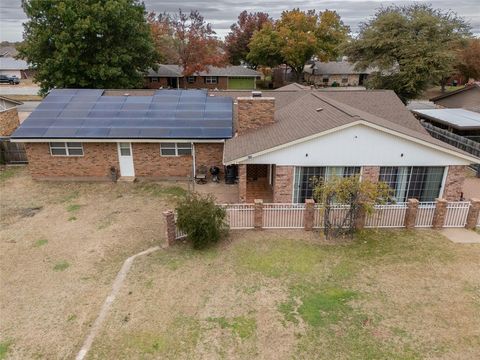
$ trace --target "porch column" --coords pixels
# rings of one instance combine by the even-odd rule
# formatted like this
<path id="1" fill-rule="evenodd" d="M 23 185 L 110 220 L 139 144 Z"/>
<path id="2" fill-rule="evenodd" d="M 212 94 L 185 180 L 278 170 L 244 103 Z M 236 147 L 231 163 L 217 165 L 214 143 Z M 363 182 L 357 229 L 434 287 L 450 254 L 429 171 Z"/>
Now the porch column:
<path id="1" fill-rule="evenodd" d="M 470 201 L 471 203 L 467 217 L 466 225 L 465 227 L 472 230 L 476 228 L 478 219 L 479 219 L 480 209 L 480 199 L 476 198 L 472 198 Z"/>
<path id="2" fill-rule="evenodd" d="M 238 175 L 239 181 L 238 179 L 239 195 L 239 200 L 241 203 L 245 203 L 247 198 L 247 165 L 243 164 L 239 165 L 238 166 Z"/>
<path id="3" fill-rule="evenodd" d="M 433 219 L 432 226 L 434 229 L 438 229 L 443 228 L 445 222 L 447 207 L 447 200 L 443 199 L 437 199 Z"/>
<path id="4" fill-rule="evenodd" d="M 407 203 L 407 207 L 405 215 L 404 224 L 405 228 L 410 229 L 414 228 L 415 226 L 416 219 L 419 202 L 417 199 L 408 199 Z"/>

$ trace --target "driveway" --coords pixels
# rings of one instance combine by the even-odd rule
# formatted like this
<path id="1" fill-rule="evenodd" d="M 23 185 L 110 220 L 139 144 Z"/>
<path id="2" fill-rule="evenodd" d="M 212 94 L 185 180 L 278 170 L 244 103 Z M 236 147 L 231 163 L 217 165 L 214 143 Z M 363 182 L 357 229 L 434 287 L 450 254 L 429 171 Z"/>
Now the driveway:
<path id="1" fill-rule="evenodd" d="M 4 85 L 0 86 L 0 95 L 38 95 L 38 93 L 40 89 L 40 87 L 34 85 L 30 86 L 19 86 Z"/>

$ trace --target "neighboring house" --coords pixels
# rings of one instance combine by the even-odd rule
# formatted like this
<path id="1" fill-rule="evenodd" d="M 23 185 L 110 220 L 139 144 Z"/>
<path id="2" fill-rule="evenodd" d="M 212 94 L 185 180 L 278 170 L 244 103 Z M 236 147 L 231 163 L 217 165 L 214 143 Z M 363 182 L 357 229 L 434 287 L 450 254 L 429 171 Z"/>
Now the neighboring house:
<path id="1" fill-rule="evenodd" d="M 471 84 L 468 84 L 463 88 L 440 95 L 429 100 L 439 106 L 447 108 L 454 108 L 479 109 L 476 111 L 480 111 L 480 82 L 476 82 Z"/>
<path id="2" fill-rule="evenodd" d="M 15 59 L 10 57 L 0 57 L 0 75 L 14 76 L 25 79 L 31 77 L 31 71 L 26 61 L 22 60 Z"/>
<path id="3" fill-rule="evenodd" d="M 354 69 L 354 64 L 344 61 L 337 61 L 325 62 L 315 61 L 314 63 L 305 65 L 304 70 L 304 78 L 307 83 L 318 86 L 342 86 L 340 87 L 349 86 L 363 86 L 368 76 L 372 71 L 368 69 L 364 71 L 358 71 Z"/>
<path id="4" fill-rule="evenodd" d="M 413 197 L 425 202 L 440 197 L 452 200 L 460 200 L 466 166 L 480 159 L 432 138 L 392 91 L 324 91 L 293 90 L 253 93 L 246 91 L 226 91 L 162 90 L 146 95 L 137 94 L 128 96 L 101 90 L 53 90 L 12 135 L 12 140 L 26 143 L 32 177 L 41 180 L 108 180 L 111 166 L 120 170 L 120 176 L 143 178 L 164 179 L 191 178 L 200 166 L 237 166 L 240 201 L 252 202 L 256 198 L 277 202 L 303 202 L 312 195 L 314 177 L 348 176 L 358 174 L 363 179 L 386 181 L 393 189 L 398 202 Z"/>
<path id="5" fill-rule="evenodd" d="M 261 73 L 251 69 L 241 66 L 209 67 L 208 71 L 204 71 L 193 74 L 192 76 L 184 77 L 182 73 L 182 67 L 177 65 L 165 65 L 161 64 L 157 71 L 150 70 L 146 78 L 148 88 L 154 89 L 165 88 L 177 88 L 181 89 L 185 88 L 192 89 L 240 89 L 251 90 L 256 88 L 256 80 L 261 78 Z"/>
<path id="6" fill-rule="evenodd" d="M 16 130 L 20 124 L 17 107 L 23 103 L 1 96 L 0 96 L 0 163 L 11 163 L 26 162 L 25 152 L 22 144 L 10 142 L 10 135 Z"/>

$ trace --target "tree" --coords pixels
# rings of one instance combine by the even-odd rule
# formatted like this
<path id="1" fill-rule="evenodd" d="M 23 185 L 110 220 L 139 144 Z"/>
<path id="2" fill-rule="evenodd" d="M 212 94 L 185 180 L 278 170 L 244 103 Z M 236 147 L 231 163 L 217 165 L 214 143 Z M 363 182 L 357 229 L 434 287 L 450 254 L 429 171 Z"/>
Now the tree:
<path id="1" fill-rule="evenodd" d="M 105 1 L 95 0 L 23 0 L 22 7 L 29 19 L 24 25 L 24 42 L 19 47 L 19 54 L 36 69 L 35 80 L 40 84 L 42 94 L 53 88 L 129 88 L 141 86 L 144 72 L 156 63 L 157 57 L 150 31 L 145 19 L 145 6 L 136 0 L 109 0 Z"/>
<path id="2" fill-rule="evenodd" d="M 346 45 L 344 49 L 350 61 L 355 62 L 357 69 L 363 70 L 369 67 L 378 69 L 371 75 L 369 86 L 376 88 L 385 88 L 394 90 L 401 99 L 405 102 L 416 97 L 433 84 L 438 84 L 444 78 L 451 74 L 456 60 L 455 50 L 464 39 L 469 36 L 469 26 L 463 19 L 458 17 L 455 13 L 434 9 L 430 5 L 420 4 L 414 4 L 407 6 L 391 6 L 378 10 L 373 19 L 361 25 L 358 37 Z"/>
<path id="3" fill-rule="evenodd" d="M 165 13 L 160 14 L 157 16 L 153 11 L 147 15 L 147 21 L 150 27 L 156 50 L 159 52 L 159 61 L 168 64 L 178 64 L 179 60 L 175 45 L 173 24 L 169 15 Z"/>
<path id="4" fill-rule="evenodd" d="M 326 181 L 323 179 L 312 179 L 316 184 L 314 190 L 314 199 L 319 203 L 323 204 L 324 232 L 326 238 L 348 235 L 353 236 L 358 221 L 364 214 L 372 212 L 375 204 L 384 204 L 390 201 L 392 191 L 386 183 L 382 182 L 375 183 L 368 180 L 362 180 L 357 176 L 349 177 L 335 177 Z M 345 205 L 347 210 L 344 216 L 333 214 L 333 207 L 336 205 Z"/>
<path id="5" fill-rule="evenodd" d="M 199 249 L 204 248 L 219 241 L 222 236 L 227 230 L 225 222 L 226 213 L 225 209 L 215 204 L 215 198 L 211 194 L 204 196 L 196 193 L 192 193 L 182 200 L 177 208 L 177 226 L 187 234 L 188 238 L 192 243 L 194 248 Z"/>
<path id="6" fill-rule="evenodd" d="M 465 47 L 461 48 L 458 53 L 458 63 L 456 67 L 461 74 L 468 80 L 468 79 L 472 78 L 476 80 L 480 80 L 480 39 L 470 39 Z"/>
<path id="7" fill-rule="evenodd" d="M 282 12 L 281 18 L 271 26 L 264 25 L 260 31 L 255 32 L 249 45 L 250 52 L 246 59 L 262 65 L 273 66 L 283 62 L 291 68 L 299 79 L 306 62 L 315 56 L 327 61 L 338 56 L 340 45 L 348 38 L 349 28 L 345 26 L 336 12 L 327 10 L 317 14 L 315 10 L 301 11 L 297 9 Z"/>
<path id="8" fill-rule="evenodd" d="M 249 44 L 255 31 L 260 31 L 265 23 L 272 23 L 272 20 L 268 14 L 263 12 L 248 13 L 245 9 L 240 14 L 236 23 L 231 25 L 230 32 L 225 39 L 225 47 L 229 62 L 234 65 L 238 65 L 243 62 L 247 62 L 247 55 L 250 51 Z M 250 64 L 254 67 L 258 64 Z"/>
<path id="9" fill-rule="evenodd" d="M 198 11 L 192 11 L 188 14 L 180 11 L 172 15 L 164 13 L 155 18 L 154 12 L 149 16 L 152 32 L 158 31 L 161 35 L 162 40 L 161 43 L 171 46 L 171 55 L 168 56 L 177 64 L 182 66 L 184 76 L 189 76 L 197 72 L 203 71 L 207 71 L 209 66 L 221 66 L 225 64 L 225 56 L 222 50 L 222 46 L 211 26 Z M 160 45 L 160 50 L 165 46 Z"/>

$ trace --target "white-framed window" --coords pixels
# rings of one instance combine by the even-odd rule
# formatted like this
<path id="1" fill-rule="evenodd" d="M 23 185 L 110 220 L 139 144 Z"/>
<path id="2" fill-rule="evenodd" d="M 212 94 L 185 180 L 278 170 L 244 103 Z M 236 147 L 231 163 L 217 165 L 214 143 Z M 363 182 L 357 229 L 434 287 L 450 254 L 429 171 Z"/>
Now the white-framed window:
<path id="1" fill-rule="evenodd" d="M 217 84 L 218 80 L 216 76 L 206 76 L 205 79 L 205 83 L 208 84 Z"/>
<path id="2" fill-rule="evenodd" d="M 83 156 L 83 147 L 82 143 L 78 142 L 52 142 L 54 143 L 49 143 L 50 148 L 50 152 L 52 156 Z"/>
<path id="3" fill-rule="evenodd" d="M 343 84 L 349 83 L 348 82 L 348 75 L 344 75 L 343 77 L 342 75 L 342 80 L 341 80 Z"/>
<path id="4" fill-rule="evenodd" d="M 323 75 L 322 80 L 323 83 L 327 83 L 328 85 L 329 81 L 329 75 Z"/>
<path id="5" fill-rule="evenodd" d="M 196 77 L 194 76 L 189 76 L 186 78 L 187 82 L 187 83 L 191 84 L 195 83 L 196 79 Z"/>
<path id="6" fill-rule="evenodd" d="M 186 143 L 160 143 L 160 152 L 162 156 L 176 156 L 191 155 L 192 153 L 192 147 L 191 143 L 190 143 L 184 142 Z"/>
<path id="7" fill-rule="evenodd" d="M 152 77 L 150 78 L 152 83 L 155 82 L 159 82 L 159 78 L 157 77 Z"/>

